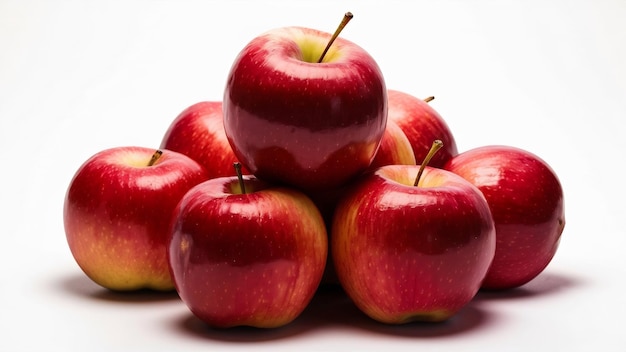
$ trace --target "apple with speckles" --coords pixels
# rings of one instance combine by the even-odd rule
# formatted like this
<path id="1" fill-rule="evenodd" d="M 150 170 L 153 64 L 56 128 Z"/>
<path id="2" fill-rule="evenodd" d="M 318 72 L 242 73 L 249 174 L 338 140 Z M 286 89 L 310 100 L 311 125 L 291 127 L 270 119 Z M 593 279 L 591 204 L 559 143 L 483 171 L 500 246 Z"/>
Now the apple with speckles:
<path id="1" fill-rule="evenodd" d="M 545 161 L 535 154 L 516 147 L 501 145 L 488 145 L 468 150 L 451 159 L 444 168 L 461 176 L 476 186 L 485 195 L 494 219 L 496 230 L 496 252 L 494 260 L 483 284 L 484 289 L 508 289 L 518 287 L 528 282 L 540 274 L 552 260 L 556 253 L 565 224 L 563 189 L 556 173 Z"/>
<path id="2" fill-rule="evenodd" d="M 324 271 L 328 248 L 328 238 L 322 217 L 315 205 L 304 193 L 292 188 L 273 186 L 250 175 L 246 176 L 216 178 L 200 184 L 189 191 L 183 198 L 174 212 L 168 249 L 168 257 L 176 288 L 182 300 L 194 315 L 211 327 L 224 328 L 239 326 L 250 326 L 260 328 L 274 328 L 284 326 L 297 318 L 310 302 L 320 283 Z"/>
<path id="3" fill-rule="evenodd" d="M 194 186 L 208 179 L 205 170 L 196 162 L 187 156 L 173 151 L 130 146 L 107 149 L 95 154 L 81 165 L 71 180 L 64 201 L 63 216 L 66 238 L 73 257 L 88 277 L 101 286 L 115 291 L 130 291 L 142 289 L 150 289 L 163 291 L 174 289 L 166 256 L 166 246 L 172 212 L 183 195 Z"/>
<path id="4" fill-rule="evenodd" d="M 398 125 L 394 121 L 388 120 L 379 148 L 371 165 L 369 170 L 373 170 L 379 167 L 387 165 L 416 165 L 416 159 L 410 142 L 406 135 Z"/>
<path id="5" fill-rule="evenodd" d="M 477 293 L 493 259 L 495 250 L 495 236 L 494 223 L 486 200 L 478 189 L 460 176 L 445 170 L 423 166 L 426 162 L 419 166 L 403 165 L 384 166 L 365 176 L 341 199 L 335 212 L 331 233 L 331 251 L 336 273 L 340 283 L 358 308 L 374 320 L 388 324 L 401 324 L 417 321 L 437 322 L 447 320 L 469 303 Z"/>
<path id="6" fill-rule="evenodd" d="M 236 58 L 228 75 L 223 101 L 225 131 L 237 158 L 255 176 L 268 181 L 285 184 L 307 191 L 314 191 L 339 187 L 356 177 L 371 165 L 385 129 L 387 118 L 387 92 L 383 75 L 378 65 L 365 49 L 348 40 L 329 33 L 303 27 L 285 27 L 269 31 L 255 38 L 245 46 Z"/>
<path id="7" fill-rule="evenodd" d="M 191 105 L 185 109 L 172 121 L 161 142 L 161 148 L 175 151 L 184 154 L 197 161 L 207 172 L 209 178 L 213 178 L 225 176 L 235 176 L 235 172 L 232 166 L 237 160 L 227 139 L 224 130 L 222 107 L 222 101 L 202 101 Z M 249 173 L 245 168 L 241 171 L 245 174 Z"/>
<path id="8" fill-rule="evenodd" d="M 370 172 L 380 167 L 387 165 L 415 165 L 416 163 L 411 144 L 402 130 L 392 121 L 388 120 L 387 125 L 378 150 L 374 159 L 368 170 Z M 313 199 L 323 215 L 328 229 L 332 227 L 332 220 L 336 205 L 345 192 L 348 186 L 343 187 L 314 191 L 308 195 Z M 332 256 L 329 255 L 326 270 L 322 283 L 333 284 L 338 284 L 332 260 Z"/>
<path id="9" fill-rule="evenodd" d="M 433 140 L 437 139 L 442 141 L 443 145 L 441 149 L 433 158 L 429 164 L 429 166 L 441 168 L 452 157 L 458 154 L 455 138 L 449 126 L 440 114 L 432 107 L 430 101 L 435 97 L 429 97 L 425 99 L 420 99 L 408 93 L 398 90 L 388 89 L 388 120 L 396 123 L 403 131 L 411 143 L 416 160 L 421 161 L 427 154 Z"/>

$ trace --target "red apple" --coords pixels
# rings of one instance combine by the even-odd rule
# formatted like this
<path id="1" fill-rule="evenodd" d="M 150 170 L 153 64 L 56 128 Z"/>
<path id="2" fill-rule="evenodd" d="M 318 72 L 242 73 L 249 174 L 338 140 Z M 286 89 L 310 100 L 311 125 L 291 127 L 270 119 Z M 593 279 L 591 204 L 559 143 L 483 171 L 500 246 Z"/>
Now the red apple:
<path id="1" fill-rule="evenodd" d="M 209 179 L 224 176 L 234 176 L 235 172 L 232 166 L 237 160 L 227 139 L 224 130 L 222 108 L 222 103 L 217 101 L 202 101 L 189 106 L 174 119 L 162 139 L 161 148 L 176 151 L 184 154 L 197 161 L 207 171 Z M 249 173 L 245 169 L 243 173 Z"/>
<path id="2" fill-rule="evenodd" d="M 403 131 L 394 121 L 388 120 L 379 148 L 373 161 L 369 168 L 372 170 L 385 165 L 416 165 L 416 159 L 410 142 L 406 135 Z"/>
<path id="3" fill-rule="evenodd" d="M 480 189 L 487 199 L 495 222 L 497 243 L 495 258 L 483 284 L 484 289 L 502 289 L 518 287 L 533 279 L 543 271 L 555 254 L 565 225 L 563 191 L 558 177 L 549 165 L 536 155 L 524 150 L 508 146 L 485 146 L 463 152 L 450 160 L 444 168 L 463 177 Z"/>
<path id="4" fill-rule="evenodd" d="M 387 126 L 374 160 L 368 169 L 372 171 L 382 166 L 389 165 L 415 165 L 416 163 L 411 145 L 403 131 L 392 121 L 387 121 Z M 332 220 L 337 203 L 343 196 L 346 191 L 347 186 L 330 189 L 320 190 L 311 193 L 310 196 L 314 201 L 320 210 L 325 220 L 326 225 L 329 230 L 332 226 Z M 332 257 L 329 252 L 329 257 L 327 261 L 326 270 L 322 282 L 326 284 L 337 284 L 339 283 L 335 273 Z"/>
<path id="5" fill-rule="evenodd" d="M 331 38 L 331 34 L 307 28 L 288 27 L 272 30 L 255 38 L 239 53 L 229 73 L 224 95 L 224 122 L 226 134 L 237 157 L 254 175 L 266 180 L 288 184 L 304 190 L 319 190 L 341 186 L 367 169 L 373 160 L 386 126 L 387 116 L 387 99 L 384 78 L 376 62 L 363 48 L 343 38 L 337 38 L 319 64 L 318 60 Z"/>
<path id="6" fill-rule="evenodd" d="M 426 101 L 417 98 L 407 93 L 395 90 L 388 90 L 388 119 L 395 122 L 404 131 L 412 146 L 416 160 L 421 161 L 427 154 L 431 146 L 433 140 L 437 139 L 443 141 L 443 146 L 439 152 L 434 156 L 429 165 L 435 167 L 442 167 L 450 158 L 458 153 L 456 143 L 453 135 L 448 125 L 435 109 L 430 106 Z"/>
<path id="7" fill-rule="evenodd" d="M 327 253 L 327 234 L 321 215 L 311 200 L 296 189 L 274 187 L 252 176 L 242 177 L 245 194 L 236 177 L 226 177 L 209 180 L 195 187 L 184 196 L 174 213 L 168 255 L 173 278 L 179 295 L 195 316 L 213 327 L 249 326 L 267 328 L 283 326 L 294 320 L 305 308 L 312 298 L 320 282 L 324 269 Z"/>
<path id="8" fill-rule="evenodd" d="M 166 254 L 166 244 L 169 233 L 169 224 L 172 212 L 178 202 L 187 191 L 197 184 L 207 179 L 205 171 L 197 162 L 182 154 L 167 150 L 160 151 L 139 147 L 118 147 L 99 152 L 90 158 L 79 168 L 71 181 L 65 197 L 63 217 L 67 241 L 77 263 L 92 280 L 102 286 L 114 290 L 133 290 L 145 288 L 160 290 L 170 290 L 174 288 L 169 271 Z"/>
<path id="9" fill-rule="evenodd" d="M 442 169 L 425 167 L 418 186 L 413 186 L 420 167 L 407 165 L 382 166 L 376 171 L 363 177 L 338 204 L 333 222 L 331 240 L 332 257 L 340 283 L 359 309 L 377 321 L 389 324 L 400 324 L 415 321 L 443 321 L 454 315 L 475 296 L 494 256 L 495 246 L 494 224 L 485 199 L 478 189 L 461 177 Z"/>

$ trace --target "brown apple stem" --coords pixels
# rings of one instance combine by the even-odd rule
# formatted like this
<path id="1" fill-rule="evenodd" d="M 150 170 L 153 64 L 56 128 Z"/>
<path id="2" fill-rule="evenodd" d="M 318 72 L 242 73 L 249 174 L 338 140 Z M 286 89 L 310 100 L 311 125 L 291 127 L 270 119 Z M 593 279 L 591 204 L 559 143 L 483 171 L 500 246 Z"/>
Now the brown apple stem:
<path id="1" fill-rule="evenodd" d="M 318 61 L 318 64 L 322 62 L 329 49 L 333 43 L 342 31 L 344 28 L 353 17 L 353 14 L 350 12 L 346 12 L 341 22 L 332 36 L 320 57 Z"/>
<path id="2" fill-rule="evenodd" d="M 238 178 L 239 183 L 241 192 L 242 194 L 246 194 L 245 185 L 243 178 L 242 171 L 242 167 L 240 163 L 239 162 L 235 162 L 234 165 L 235 171 Z"/>
<path id="3" fill-rule="evenodd" d="M 152 166 L 159 160 L 163 153 L 161 150 L 156 150 L 153 154 L 147 166 Z"/>
<path id="4" fill-rule="evenodd" d="M 436 98 L 434 96 L 430 96 L 428 97 L 423 99 L 424 102 L 428 103 Z"/>
<path id="5" fill-rule="evenodd" d="M 425 168 L 432 158 L 443 145 L 443 142 L 440 140 L 435 140 L 432 145 L 428 153 L 421 164 L 414 182 L 414 186 L 418 187 L 419 181 Z"/>

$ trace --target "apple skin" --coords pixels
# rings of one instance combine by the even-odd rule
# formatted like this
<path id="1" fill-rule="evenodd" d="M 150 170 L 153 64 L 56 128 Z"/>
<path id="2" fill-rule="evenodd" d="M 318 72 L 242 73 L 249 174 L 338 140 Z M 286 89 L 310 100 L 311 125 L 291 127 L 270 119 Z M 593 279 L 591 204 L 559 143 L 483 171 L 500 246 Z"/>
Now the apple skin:
<path id="1" fill-rule="evenodd" d="M 388 120 L 387 125 L 378 150 L 374 159 L 368 170 L 373 171 L 380 167 L 388 165 L 415 165 L 416 163 L 411 144 L 402 130 L 392 121 Z M 332 189 L 318 190 L 309 194 L 320 210 L 325 220 L 326 225 L 329 232 L 332 226 L 332 221 L 335 209 L 338 202 L 343 196 L 349 186 L 349 185 Z M 339 282 L 335 273 L 332 257 L 329 252 L 325 274 L 322 281 L 323 284 L 338 284 Z"/>
<path id="2" fill-rule="evenodd" d="M 388 120 L 393 121 L 402 129 L 409 140 L 413 148 L 414 155 L 418 163 L 422 161 L 428 153 L 433 141 L 438 139 L 443 142 L 443 146 L 431 160 L 428 165 L 434 167 L 440 168 L 453 156 L 458 154 L 456 142 L 451 130 L 445 121 L 435 109 L 423 100 L 404 92 L 390 89 L 388 92 Z"/>
<path id="3" fill-rule="evenodd" d="M 71 181 L 65 196 L 63 215 L 66 237 L 71 253 L 85 274 L 98 284 L 111 290 L 124 291 L 143 289 L 170 290 L 174 288 L 167 261 L 166 248 L 171 214 L 178 202 L 187 191 L 197 184 L 207 179 L 206 171 L 196 162 L 182 154 L 162 149 L 163 155 L 151 166 L 147 166 L 156 150 L 148 148 L 130 146 L 107 149 L 95 154 L 81 165 Z"/>
<path id="4" fill-rule="evenodd" d="M 160 148 L 182 153 L 197 161 L 207 172 L 209 178 L 213 178 L 236 175 L 233 164 L 238 161 L 232 150 L 224 131 L 222 107 L 222 102 L 216 101 L 200 101 L 186 108 L 174 119 L 163 137 Z M 248 174 L 247 170 L 243 168 L 241 173 Z"/>
<path id="5" fill-rule="evenodd" d="M 410 142 L 406 135 L 403 131 L 394 121 L 388 120 L 387 125 L 378 150 L 372 163 L 369 168 L 373 170 L 379 167 L 387 165 L 416 165 L 416 159 Z"/>
<path id="6" fill-rule="evenodd" d="M 295 189 L 272 186 L 252 176 L 244 176 L 246 193 L 242 195 L 237 177 L 226 177 L 209 180 L 195 187 L 184 196 L 174 212 L 168 255 L 171 270 L 178 293 L 194 315 L 212 327 L 223 328 L 238 326 L 249 326 L 261 328 L 273 328 L 285 325 L 297 318 L 313 297 L 323 275 L 328 249 L 328 238 L 321 214 L 309 198 Z"/>
<path id="7" fill-rule="evenodd" d="M 388 165 L 417 165 L 411 144 L 405 134 L 395 122 L 388 120 L 387 125 L 378 150 L 374 159 L 367 172 L 373 171 L 380 167 Z M 320 210 L 325 220 L 326 225 L 329 232 L 332 226 L 332 221 L 335 209 L 338 202 L 344 194 L 349 185 L 344 186 L 331 189 L 319 190 L 308 195 L 314 200 Z M 325 284 L 337 284 L 339 283 L 334 267 L 332 257 L 329 252 L 325 274 L 322 283 Z"/>
<path id="8" fill-rule="evenodd" d="M 400 324 L 416 321 L 442 321 L 448 319 L 470 302 L 477 292 L 493 258 L 495 250 L 495 234 L 494 225 L 486 200 L 477 188 L 459 176 L 441 169 L 426 167 L 418 187 L 412 186 L 420 166 L 393 165 L 382 167 L 361 179 L 337 205 L 331 235 L 331 249 L 336 272 L 342 286 L 358 308 L 374 320 L 389 324 Z"/>
<path id="9" fill-rule="evenodd" d="M 255 176 L 268 181 L 290 185 L 303 190 L 319 190 L 341 186 L 367 169 L 373 160 L 385 129 L 387 118 L 387 92 L 382 72 L 372 57 L 361 47 L 343 38 L 336 39 L 321 64 L 316 62 L 331 37 L 329 33 L 301 27 L 286 27 L 270 31 L 255 38 L 243 48 L 232 65 L 225 88 L 223 103 L 225 132 L 236 156 Z"/>
<path id="10" fill-rule="evenodd" d="M 562 186 L 554 170 L 543 160 L 533 153 L 512 146 L 490 145 L 468 150 L 452 158 L 444 167 L 466 179 L 479 188 L 487 200 L 494 219 L 496 230 L 496 254 L 492 265 L 483 283 L 484 289 L 506 289 L 518 287 L 532 280 L 546 268 L 556 253 L 565 224 L 564 201 Z"/>

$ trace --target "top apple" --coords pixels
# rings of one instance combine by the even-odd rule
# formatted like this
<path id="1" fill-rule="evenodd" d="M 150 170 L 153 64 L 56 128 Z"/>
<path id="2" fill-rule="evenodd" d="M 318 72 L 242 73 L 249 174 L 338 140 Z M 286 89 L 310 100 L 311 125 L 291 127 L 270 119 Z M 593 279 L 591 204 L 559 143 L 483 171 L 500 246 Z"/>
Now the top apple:
<path id="1" fill-rule="evenodd" d="M 383 76 L 377 63 L 363 48 L 343 38 L 337 38 L 319 64 L 318 62 L 332 34 L 302 27 L 287 27 L 272 30 L 255 38 L 243 48 L 233 64 L 226 83 L 223 102 L 225 132 L 236 156 L 249 171 L 258 177 L 270 181 L 287 184 L 305 190 L 326 189 L 342 185 L 368 168 L 374 157 L 385 129 L 387 118 L 387 92 Z"/>

